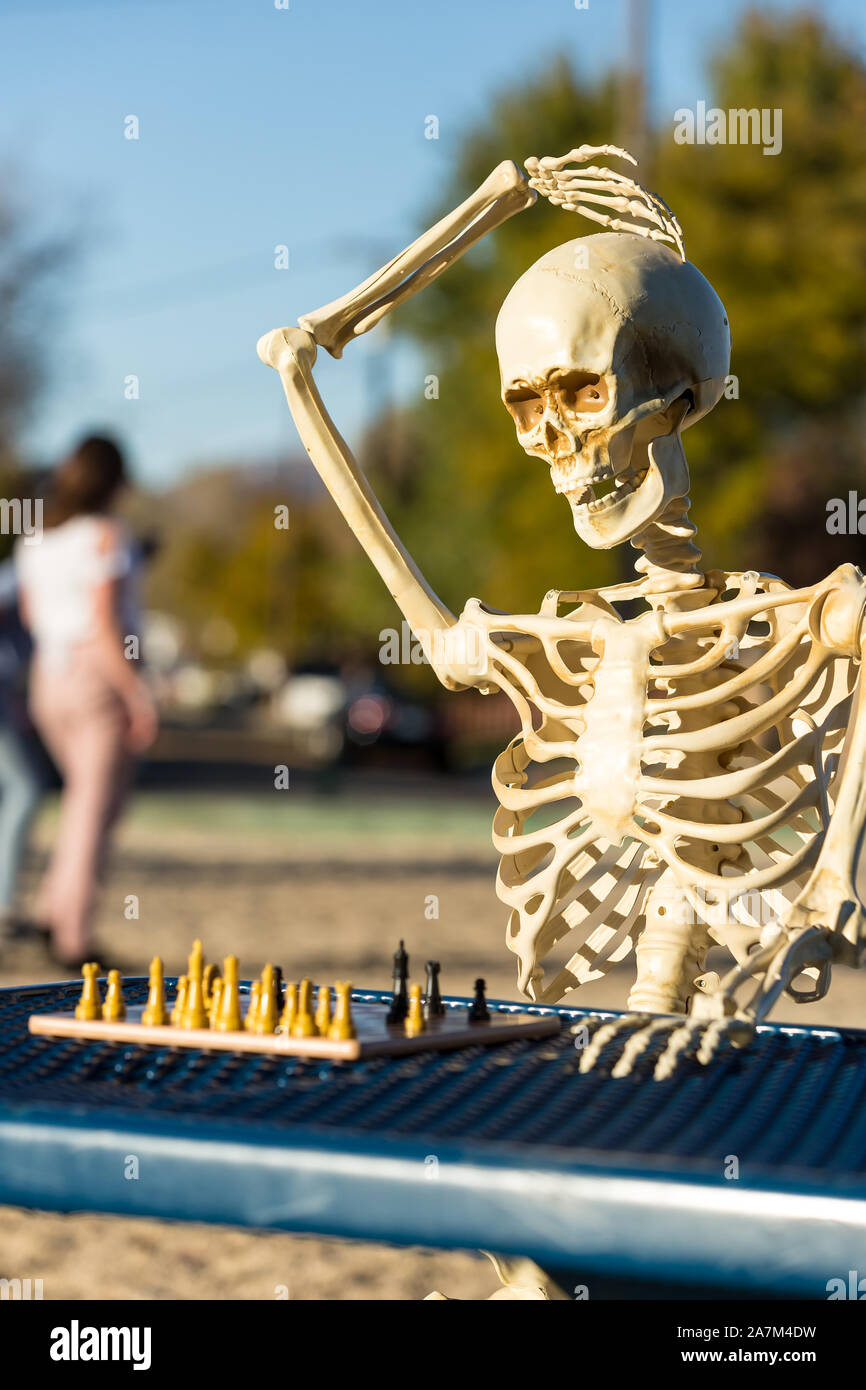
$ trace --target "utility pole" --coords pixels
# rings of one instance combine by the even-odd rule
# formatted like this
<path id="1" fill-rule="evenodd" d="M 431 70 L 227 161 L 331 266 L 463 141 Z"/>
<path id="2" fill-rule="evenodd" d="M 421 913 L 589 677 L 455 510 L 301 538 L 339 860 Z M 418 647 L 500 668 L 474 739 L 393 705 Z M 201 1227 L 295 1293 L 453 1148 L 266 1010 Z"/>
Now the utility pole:
<path id="1" fill-rule="evenodd" d="M 651 184 L 651 152 L 648 121 L 649 74 L 648 49 L 651 0 L 627 0 L 627 28 L 625 60 L 620 85 L 620 145 L 631 153 L 639 162 L 638 170 L 632 172 L 635 179 L 643 185 Z M 617 556 L 620 582 L 626 582 L 634 579 L 633 564 L 635 559 L 626 545 L 619 549 Z"/>
<path id="2" fill-rule="evenodd" d="M 625 64 L 620 86 L 621 109 L 620 114 L 621 144 L 639 160 L 640 171 L 636 176 L 640 182 L 646 184 L 651 156 L 648 121 L 649 79 L 648 49 L 651 0 L 627 0 L 627 35 Z"/>

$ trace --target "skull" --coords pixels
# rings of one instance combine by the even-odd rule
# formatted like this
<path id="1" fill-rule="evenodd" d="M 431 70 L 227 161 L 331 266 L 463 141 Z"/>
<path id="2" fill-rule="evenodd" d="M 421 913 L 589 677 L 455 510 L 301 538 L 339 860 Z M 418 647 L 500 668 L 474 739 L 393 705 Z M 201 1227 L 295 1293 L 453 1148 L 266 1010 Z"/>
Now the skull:
<path id="1" fill-rule="evenodd" d="M 547 462 L 557 492 L 568 497 L 577 533 L 592 547 L 605 549 L 626 542 L 660 517 L 672 500 L 686 495 L 690 479 L 679 432 L 708 412 L 722 395 L 729 364 L 730 334 L 723 304 L 700 272 L 661 243 L 626 233 L 604 233 L 565 243 L 543 256 L 517 281 L 503 303 L 495 326 L 503 399 L 515 422 L 518 440 L 526 452 Z"/>

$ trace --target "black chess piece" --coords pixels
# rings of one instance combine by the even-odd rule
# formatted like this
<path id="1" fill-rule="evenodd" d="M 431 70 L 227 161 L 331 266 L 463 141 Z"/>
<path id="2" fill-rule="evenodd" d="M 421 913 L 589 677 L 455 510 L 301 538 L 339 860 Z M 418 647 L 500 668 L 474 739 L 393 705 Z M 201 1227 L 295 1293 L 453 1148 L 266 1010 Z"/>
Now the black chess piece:
<path id="1" fill-rule="evenodd" d="M 284 988 L 282 967 L 278 966 L 274 966 L 274 973 L 275 1000 L 278 1012 L 281 1013 L 284 1003 Z"/>
<path id="2" fill-rule="evenodd" d="M 424 998 L 423 1010 L 425 1019 L 429 1021 L 434 1018 L 443 1016 L 446 1011 L 440 995 L 439 984 L 440 963 L 436 961 L 427 961 L 426 966 L 426 988 Z"/>
<path id="3" fill-rule="evenodd" d="M 398 1025 L 403 1023 L 408 1013 L 408 994 L 407 989 L 409 970 L 409 958 L 404 948 L 404 943 L 401 938 L 398 949 L 393 956 L 393 990 L 392 1001 L 388 1011 L 386 1021 L 388 1025 Z"/>
<path id="4" fill-rule="evenodd" d="M 485 982 L 482 977 L 475 980 L 475 993 L 473 1001 L 468 1011 L 468 1023 L 478 1023 L 489 1022 L 490 1015 L 485 996 Z"/>

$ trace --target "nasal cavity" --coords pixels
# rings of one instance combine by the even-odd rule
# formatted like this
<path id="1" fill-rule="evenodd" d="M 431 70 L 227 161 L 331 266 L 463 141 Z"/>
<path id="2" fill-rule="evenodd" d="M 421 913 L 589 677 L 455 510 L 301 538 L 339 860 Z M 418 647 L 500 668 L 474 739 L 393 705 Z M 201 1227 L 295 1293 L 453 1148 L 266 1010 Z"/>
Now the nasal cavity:
<path id="1" fill-rule="evenodd" d="M 563 433 L 559 430 L 548 420 L 545 425 L 545 442 L 548 447 L 552 448 L 560 441 L 567 442 L 566 438 Z"/>

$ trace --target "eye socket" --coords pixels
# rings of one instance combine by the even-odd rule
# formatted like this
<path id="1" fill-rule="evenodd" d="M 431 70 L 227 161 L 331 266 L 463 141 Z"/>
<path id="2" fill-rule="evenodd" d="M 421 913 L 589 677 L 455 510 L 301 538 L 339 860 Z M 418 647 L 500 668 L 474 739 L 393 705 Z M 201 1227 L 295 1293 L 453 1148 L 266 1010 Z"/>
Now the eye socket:
<path id="1" fill-rule="evenodd" d="M 601 411 L 609 404 L 610 394 L 606 379 L 593 373 L 578 371 L 556 370 L 550 373 L 549 383 L 536 390 L 527 383 L 515 383 L 504 391 L 504 402 L 520 432 L 527 432 L 540 421 L 544 413 L 546 399 L 550 401 L 563 414 L 589 414 Z"/>
<path id="2" fill-rule="evenodd" d="M 565 374 L 553 381 L 552 387 L 564 408 L 572 413 L 592 413 L 602 410 L 609 402 L 609 392 L 606 380 L 594 374 L 574 372 Z"/>
<path id="3" fill-rule="evenodd" d="M 536 393 L 529 388 L 512 388 L 505 394 L 505 404 L 520 431 L 524 432 L 531 428 L 542 416 L 544 409 L 543 399 Z"/>

